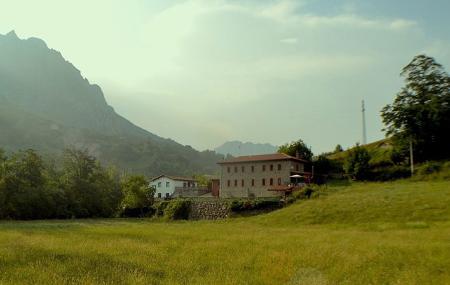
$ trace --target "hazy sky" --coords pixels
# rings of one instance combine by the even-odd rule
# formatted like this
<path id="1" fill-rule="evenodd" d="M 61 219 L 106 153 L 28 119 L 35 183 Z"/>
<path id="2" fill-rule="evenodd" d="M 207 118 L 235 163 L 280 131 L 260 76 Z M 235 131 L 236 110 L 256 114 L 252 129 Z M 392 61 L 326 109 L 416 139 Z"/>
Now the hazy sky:
<path id="1" fill-rule="evenodd" d="M 217 146 L 228 140 L 237 140 L 278 144 L 301 138 L 312 146 L 314 153 L 330 150 L 338 143 L 346 147 L 361 140 L 361 100 L 366 99 L 368 141 L 384 138 L 379 111 L 384 105 L 391 102 L 403 83 L 398 72 L 417 54 L 425 52 L 450 69 L 450 0 L 418 0 L 330 1 L 311 0 L 297 1 L 218 1 L 96 0 L 50 1 L 0 0 L 0 33 L 4 34 L 14 29 L 22 39 L 33 36 L 43 38 L 51 48 L 58 50 L 90 80 L 103 88 L 107 101 L 121 114 L 143 128 L 164 137 L 168 137 L 201 150 Z"/>

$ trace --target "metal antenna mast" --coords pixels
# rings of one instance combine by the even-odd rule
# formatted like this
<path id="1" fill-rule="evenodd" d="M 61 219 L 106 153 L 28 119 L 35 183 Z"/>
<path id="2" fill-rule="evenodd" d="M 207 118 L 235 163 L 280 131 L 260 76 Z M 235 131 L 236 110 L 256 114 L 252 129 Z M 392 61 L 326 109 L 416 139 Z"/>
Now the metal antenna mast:
<path id="1" fill-rule="evenodd" d="M 363 145 L 367 144 L 366 127 L 365 110 L 365 103 L 363 99 L 362 101 L 362 145 Z"/>

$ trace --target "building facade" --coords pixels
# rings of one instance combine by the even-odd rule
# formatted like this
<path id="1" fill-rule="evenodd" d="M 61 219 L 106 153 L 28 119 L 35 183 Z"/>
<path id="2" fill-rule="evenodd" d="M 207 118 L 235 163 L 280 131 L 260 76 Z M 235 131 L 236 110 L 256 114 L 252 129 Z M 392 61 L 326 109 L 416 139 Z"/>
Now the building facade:
<path id="1" fill-rule="evenodd" d="M 160 198 L 171 198 L 177 188 L 194 188 L 198 186 L 198 182 L 194 179 L 182 177 L 178 177 L 163 175 L 153 178 L 150 182 L 150 186 L 156 188 L 155 197 Z"/>
<path id="2" fill-rule="evenodd" d="M 245 197 L 268 197 L 279 196 L 281 192 L 271 191 L 273 189 L 294 184 L 298 182 L 296 178 L 291 178 L 295 175 L 305 176 L 305 165 L 306 161 L 301 159 L 284 154 L 278 154 L 247 156 L 243 156 L 225 160 L 218 163 L 221 167 L 220 194 L 220 198 Z"/>

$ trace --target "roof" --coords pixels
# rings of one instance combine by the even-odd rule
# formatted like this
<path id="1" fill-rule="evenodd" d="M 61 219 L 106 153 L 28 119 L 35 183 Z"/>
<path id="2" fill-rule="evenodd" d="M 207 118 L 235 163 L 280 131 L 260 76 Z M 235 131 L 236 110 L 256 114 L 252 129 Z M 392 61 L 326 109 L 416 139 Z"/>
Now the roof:
<path id="1" fill-rule="evenodd" d="M 172 180 L 179 181 L 187 181 L 191 182 L 196 181 L 196 179 L 184 177 L 171 176 L 167 175 L 161 175 L 157 177 L 151 179 L 151 182 L 161 178 L 164 177 L 168 178 Z"/>
<path id="2" fill-rule="evenodd" d="M 218 164 L 223 164 L 242 163 L 251 162 L 270 161 L 294 160 L 301 162 L 306 162 L 308 161 L 302 159 L 287 155 L 287 154 L 280 153 L 276 153 L 274 154 L 257 155 L 247 156 L 241 156 L 228 159 L 218 162 Z"/>

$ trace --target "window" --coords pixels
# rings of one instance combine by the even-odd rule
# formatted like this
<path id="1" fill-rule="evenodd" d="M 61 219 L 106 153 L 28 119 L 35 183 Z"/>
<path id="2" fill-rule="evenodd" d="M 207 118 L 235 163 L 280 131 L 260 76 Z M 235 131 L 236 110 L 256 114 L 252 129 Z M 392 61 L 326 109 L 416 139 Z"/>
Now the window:
<path id="1" fill-rule="evenodd" d="M 270 166 L 270 171 L 273 171 L 274 168 L 272 163 Z"/>
<path id="2" fill-rule="evenodd" d="M 236 165 L 234 168 L 234 172 L 237 173 L 238 171 L 238 167 Z"/>
<path id="3" fill-rule="evenodd" d="M 237 187 L 238 185 L 238 181 L 236 180 L 234 180 L 234 186 Z"/>
<path id="4" fill-rule="evenodd" d="M 273 178 L 270 178 L 270 186 L 274 185 L 273 184 Z"/>
<path id="5" fill-rule="evenodd" d="M 160 193 L 158 193 L 158 198 L 161 198 L 162 196 L 162 194 Z"/>
<path id="6" fill-rule="evenodd" d="M 279 172 L 282 168 L 281 164 L 278 164 L 278 170 Z"/>
<path id="7" fill-rule="evenodd" d="M 158 187 L 159 189 L 162 185 L 162 182 L 158 182 Z"/>
<path id="8" fill-rule="evenodd" d="M 245 171 L 245 166 L 242 166 L 241 169 L 242 173 L 246 172 Z"/>
<path id="9" fill-rule="evenodd" d="M 227 167 L 227 172 L 230 173 L 231 171 L 230 167 Z"/>
<path id="10" fill-rule="evenodd" d="M 184 189 L 185 188 L 187 187 L 187 183 L 185 181 L 183 184 Z"/>
<path id="11" fill-rule="evenodd" d="M 241 186 L 244 187 L 244 179 L 242 179 L 241 182 Z"/>
<path id="12" fill-rule="evenodd" d="M 166 188 L 169 187 L 170 187 L 170 182 L 166 182 Z"/>
<path id="13" fill-rule="evenodd" d="M 251 186 L 255 186 L 255 181 L 256 180 L 252 179 L 251 184 Z"/>
<path id="14" fill-rule="evenodd" d="M 255 167 L 253 166 L 251 166 L 251 172 L 254 172 Z"/>
<path id="15" fill-rule="evenodd" d="M 266 165 L 263 165 L 262 167 L 262 171 L 265 171 L 266 169 Z"/>
<path id="16" fill-rule="evenodd" d="M 262 180 L 262 186 L 265 186 L 265 182 L 266 182 L 264 178 Z"/>
<path id="17" fill-rule="evenodd" d="M 168 194 L 167 192 L 165 195 L 165 198 L 169 198 L 170 196 L 169 192 Z"/>
<path id="18" fill-rule="evenodd" d="M 278 178 L 278 184 L 280 187 L 281 183 L 281 178 Z"/>
<path id="19" fill-rule="evenodd" d="M 231 185 L 231 181 L 229 179 L 227 182 L 227 186 L 230 187 Z"/>
<path id="20" fill-rule="evenodd" d="M 296 164 L 295 167 L 296 171 L 299 171 L 299 164 Z"/>

